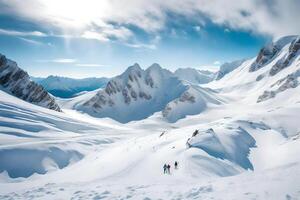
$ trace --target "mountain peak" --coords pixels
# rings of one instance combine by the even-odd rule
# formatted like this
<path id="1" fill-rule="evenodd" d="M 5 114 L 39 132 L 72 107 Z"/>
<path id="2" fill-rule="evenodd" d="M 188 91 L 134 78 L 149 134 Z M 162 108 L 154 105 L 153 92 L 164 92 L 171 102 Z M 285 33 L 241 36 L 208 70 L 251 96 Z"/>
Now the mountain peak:
<path id="1" fill-rule="evenodd" d="M 158 69 L 162 69 L 162 68 L 158 63 L 154 63 L 148 68 L 156 69 L 154 68 Z"/>
<path id="2" fill-rule="evenodd" d="M 138 63 L 134 63 L 132 66 L 128 67 L 128 69 L 135 70 L 139 71 L 142 70 L 139 64 Z"/>
<path id="3" fill-rule="evenodd" d="M 133 64 L 133 65 L 128 67 L 122 75 L 121 73 L 121 77 L 123 75 L 127 75 L 131 74 L 136 73 L 138 72 L 139 74 L 142 70 L 142 69 L 138 63 L 137 63 Z"/>
<path id="4" fill-rule="evenodd" d="M 62 111 L 58 105 L 55 100 L 43 87 L 32 81 L 27 73 L 23 70 L 18 67 L 17 63 L 13 61 L 8 59 L 3 55 L 0 54 L 0 85 L 4 88 L 6 92 L 11 94 L 30 103 L 32 103 L 50 109 L 57 111 Z"/>
<path id="5" fill-rule="evenodd" d="M 299 35 L 291 35 L 287 36 L 284 36 L 279 38 L 275 41 L 273 43 L 280 48 L 281 48 L 290 43 L 299 37 Z"/>

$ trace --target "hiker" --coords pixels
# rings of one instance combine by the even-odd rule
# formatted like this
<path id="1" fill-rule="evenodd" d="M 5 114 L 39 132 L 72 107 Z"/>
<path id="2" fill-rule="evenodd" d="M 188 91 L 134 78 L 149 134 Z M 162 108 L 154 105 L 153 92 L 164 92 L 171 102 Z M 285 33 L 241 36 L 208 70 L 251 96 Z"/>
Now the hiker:
<path id="1" fill-rule="evenodd" d="M 164 171 L 164 174 L 168 173 L 167 172 L 167 165 L 165 163 L 163 167 Z"/>
<path id="2" fill-rule="evenodd" d="M 175 169 L 178 169 L 178 162 L 176 160 L 174 164 Z"/>
<path id="3" fill-rule="evenodd" d="M 168 174 L 170 174 L 170 169 L 171 167 L 168 163 L 167 168 Z"/>

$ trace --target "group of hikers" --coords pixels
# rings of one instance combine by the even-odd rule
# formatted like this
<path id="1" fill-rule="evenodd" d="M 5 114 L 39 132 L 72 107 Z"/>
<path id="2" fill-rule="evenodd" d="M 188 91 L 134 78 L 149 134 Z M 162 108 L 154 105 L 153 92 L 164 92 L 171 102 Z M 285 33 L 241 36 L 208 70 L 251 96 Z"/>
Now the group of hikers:
<path id="1" fill-rule="evenodd" d="M 164 164 L 163 168 L 164 172 L 164 174 L 170 174 L 171 172 L 170 171 L 171 167 L 170 164 Z M 178 163 L 176 160 L 174 164 L 174 169 L 178 169 Z"/>

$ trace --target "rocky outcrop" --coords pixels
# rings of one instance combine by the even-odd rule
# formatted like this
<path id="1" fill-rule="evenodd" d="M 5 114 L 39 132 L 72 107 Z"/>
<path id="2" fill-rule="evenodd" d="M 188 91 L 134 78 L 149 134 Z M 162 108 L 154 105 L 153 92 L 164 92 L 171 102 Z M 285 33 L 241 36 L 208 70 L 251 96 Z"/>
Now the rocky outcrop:
<path id="1" fill-rule="evenodd" d="M 290 36 L 286 36 L 281 38 L 275 42 L 273 42 L 268 45 L 264 47 L 260 50 L 258 55 L 256 58 L 256 59 L 251 65 L 249 69 L 249 72 L 253 72 L 258 70 L 272 62 L 286 45 L 293 43 L 295 44 L 290 46 L 294 46 L 290 49 L 291 52 L 297 49 L 298 48 L 296 43 L 294 42 L 300 39 L 298 38 L 300 37 L 292 35 Z M 276 73 L 277 69 L 276 70 L 274 66 L 274 72 L 270 72 L 270 74 L 272 73 Z M 282 68 L 280 67 L 278 65 L 278 68 Z M 290 56 L 293 57 L 293 55 Z"/>
<path id="2" fill-rule="evenodd" d="M 111 107 L 115 105 L 115 101 L 114 97 L 117 95 L 121 95 L 124 103 L 128 105 L 132 102 L 139 99 L 150 100 L 153 96 L 145 91 L 143 91 L 141 86 L 144 85 L 148 86 L 149 88 L 153 88 L 154 84 L 152 77 L 148 74 L 141 74 L 145 72 L 140 68 L 138 64 L 135 64 L 128 69 L 123 75 L 112 79 L 108 83 L 105 89 L 98 92 L 96 96 L 95 96 L 84 104 L 84 106 L 91 106 L 97 108 L 101 108 L 105 106 L 109 106 Z"/>
<path id="3" fill-rule="evenodd" d="M 214 90 L 212 90 L 198 86 L 194 85 L 190 85 L 192 86 L 188 86 L 188 88 L 185 92 L 180 95 L 180 97 L 168 103 L 162 112 L 163 117 L 167 119 L 170 122 L 175 122 L 180 119 L 181 119 L 189 115 L 193 115 L 198 114 L 206 110 L 208 106 L 216 106 L 222 104 L 222 100 L 217 94 Z"/>
<path id="4" fill-rule="evenodd" d="M 280 48 L 276 45 L 273 43 L 267 46 L 262 48 L 259 53 L 256 59 L 252 64 L 249 69 L 249 72 L 253 72 L 256 71 L 264 66 L 270 62 L 275 56 L 279 52 Z"/>
<path id="5" fill-rule="evenodd" d="M 290 45 L 288 54 L 277 62 L 276 63 L 271 69 L 270 71 L 270 75 L 273 76 L 277 74 L 280 71 L 285 68 L 289 66 L 292 61 L 296 58 L 297 54 L 299 54 L 300 44 L 300 38 L 296 38 Z"/>
<path id="6" fill-rule="evenodd" d="M 299 85 L 298 77 L 300 77 L 300 70 L 297 70 L 297 71 L 291 74 L 290 74 L 286 77 L 277 81 L 277 82 L 270 87 L 274 88 L 274 89 L 270 91 L 264 91 L 264 93 L 260 96 L 259 96 L 257 101 L 258 103 L 275 97 L 277 94 L 282 92 L 288 89 L 295 88 Z"/>
<path id="7" fill-rule="evenodd" d="M 5 91 L 19 98 L 31 103 L 50 109 L 61 112 L 60 108 L 53 97 L 49 95 L 47 91 L 41 86 L 30 80 L 29 75 L 23 70 L 18 67 L 16 62 L 9 60 L 5 56 L 0 54 L 0 85 L 3 89 Z"/>

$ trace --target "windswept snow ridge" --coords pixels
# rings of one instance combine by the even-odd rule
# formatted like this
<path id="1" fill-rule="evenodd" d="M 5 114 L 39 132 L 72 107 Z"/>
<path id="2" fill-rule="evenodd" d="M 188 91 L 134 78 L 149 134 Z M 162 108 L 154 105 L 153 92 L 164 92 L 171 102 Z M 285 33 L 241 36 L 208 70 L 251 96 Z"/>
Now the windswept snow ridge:
<path id="1" fill-rule="evenodd" d="M 234 128 L 230 126 L 230 127 L 220 130 L 223 131 L 217 134 L 213 129 L 209 129 L 204 132 L 201 132 L 195 136 L 191 137 L 187 142 L 189 147 L 196 147 L 201 149 L 210 155 L 217 158 L 226 159 L 230 160 L 238 164 L 242 167 L 246 169 L 254 169 L 248 157 L 251 148 L 255 147 L 255 140 L 247 131 L 240 127 Z"/>

